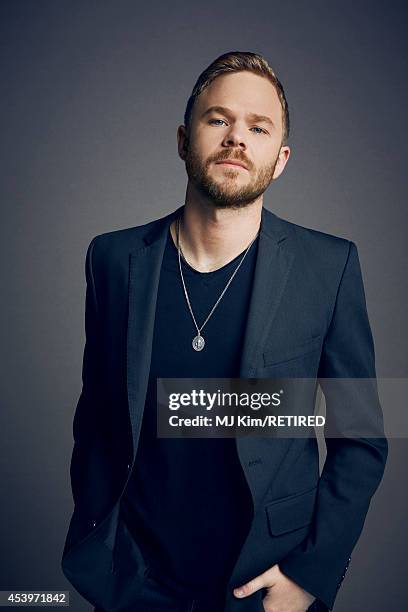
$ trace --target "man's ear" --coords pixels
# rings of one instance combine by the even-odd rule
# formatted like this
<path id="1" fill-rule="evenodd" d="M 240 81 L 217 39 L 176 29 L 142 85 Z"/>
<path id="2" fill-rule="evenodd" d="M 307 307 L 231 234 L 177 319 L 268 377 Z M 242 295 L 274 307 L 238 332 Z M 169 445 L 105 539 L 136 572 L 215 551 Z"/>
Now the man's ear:
<path id="1" fill-rule="evenodd" d="M 179 154 L 181 158 L 181 159 L 185 160 L 186 157 L 188 152 L 189 144 L 189 140 L 188 133 L 185 127 L 186 126 L 180 126 L 178 129 Z"/>
<path id="2" fill-rule="evenodd" d="M 285 145 L 286 146 L 281 146 L 281 147 L 278 158 L 273 175 L 273 180 L 276 180 L 282 173 L 284 169 L 289 158 L 291 152 L 290 147 Z"/>

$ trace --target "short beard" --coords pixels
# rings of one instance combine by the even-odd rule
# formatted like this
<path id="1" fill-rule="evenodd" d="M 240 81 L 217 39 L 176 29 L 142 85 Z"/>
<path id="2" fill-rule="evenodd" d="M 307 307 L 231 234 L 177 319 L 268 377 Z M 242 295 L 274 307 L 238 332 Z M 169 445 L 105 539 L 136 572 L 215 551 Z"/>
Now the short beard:
<path id="1" fill-rule="evenodd" d="M 273 175 L 278 159 L 278 155 L 273 163 L 262 167 L 258 172 L 255 178 L 246 186 L 234 188 L 230 187 L 230 178 L 226 175 L 224 183 L 219 183 L 210 178 L 207 170 L 209 166 L 215 159 L 209 158 L 204 164 L 191 145 L 188 148 L 185 160 L 186 169 L 189 180 L 193 183 L 197 190 L 210 200 L 216 208 L 229 208 L 236 209 L 245 207 L 251 204 L 262 195 L 273 180 Z M 225 188 L 225 181 L 229 184 L 230 188 Z M 230 170 L 236 174 L 237 170 Z"/>

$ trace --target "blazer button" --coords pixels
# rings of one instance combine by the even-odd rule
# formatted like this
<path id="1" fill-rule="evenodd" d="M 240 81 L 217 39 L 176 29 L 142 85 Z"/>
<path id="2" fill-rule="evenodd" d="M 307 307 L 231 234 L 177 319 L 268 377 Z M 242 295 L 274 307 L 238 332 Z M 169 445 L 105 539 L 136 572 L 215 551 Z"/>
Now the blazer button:
<path id="1" fill-rule="evenodd" d="M 97 524 L 95 520 L 91 521 L 91 526 L 92 528 L 96 527 L 96 523 Z"/>
<path id="2" fill-rule="evenodd" d="M 130 464 L 127 464 L 127 469 L 129 472 L 130 468 Z"/>

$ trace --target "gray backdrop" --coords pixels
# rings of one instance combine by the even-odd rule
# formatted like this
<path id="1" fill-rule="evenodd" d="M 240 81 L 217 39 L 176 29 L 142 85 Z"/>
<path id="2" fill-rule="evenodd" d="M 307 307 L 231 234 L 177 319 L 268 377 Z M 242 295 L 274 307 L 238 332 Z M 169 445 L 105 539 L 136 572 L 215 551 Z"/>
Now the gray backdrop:
<path id="1" fill-rule="evenodd" d="M 292 122 L 292 155 L 283 175 L 266 191 L 265 205 L 287 220 L 352 239 L 358 246 L 376 349 L 378 377 L 407 377 L 407 269 L 406 222 L 407 162 L 406 123 L 407 93 L 407 8 L 403 2 L 357 1 L 276 1 L 170 2 L 95 1 L 91 0 L 1 1 L 1 96 L 2 314 L 1 504 L 0 589 L 69 589 L 60 567 L 60 558 L 72 506 L 69 479 L 72 417 L 79 394 L 84 333 L 85 251 L 92 237 L 102 232 L 141 224 L 170 212 L 184 201 L 186 175 L 176 148 L 176 128 L 182 121 L 186 100 L 200 71 L 218 55 L 229 50 L 251 50 L 265 54 L 278 74 L 287 92 Z M 406 497 L 404 489 L 407 440 L 391 440 L 387 472 L 373 503 L 335 607 L 337 612 L 399 610 L 406 610 Z M 91 607 L 72 590 L 72 609 L 81 612 Z"/>

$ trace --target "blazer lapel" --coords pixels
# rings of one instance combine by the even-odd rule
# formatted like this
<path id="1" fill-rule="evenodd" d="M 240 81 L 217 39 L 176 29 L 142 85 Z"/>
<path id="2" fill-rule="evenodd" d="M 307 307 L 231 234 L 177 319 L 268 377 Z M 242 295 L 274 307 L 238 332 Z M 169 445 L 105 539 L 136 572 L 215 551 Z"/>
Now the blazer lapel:
<path id="1" fill-rule="evenodd" d="M 294 251 L 290 244 L 292 240 L 287 240 L 289 235 L 280 219 L 263 206 L 262 211 L 261 226 L 253 286 L 246 327 L 244 335 L 244 342 L 240 365 L 240 378 L 250 378 L 256 370 L 257 358 L 261 354 L 267 338 L 271 331 L 272 324 L 284 291 L 294 258 Z"/>
<path id="2" fill-rule="evenodd" d="M 182 207 L 158 221 L 142 240 L 140 246 L 132 251 L 129 256 L 128 322 L 127 333 L 127 392 L 133 443 L 133 461 L 136 455 L 149 377 L 156 305 L 161 266 L 170 224 Z"/>

